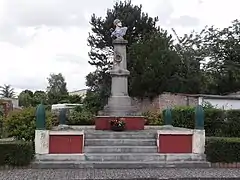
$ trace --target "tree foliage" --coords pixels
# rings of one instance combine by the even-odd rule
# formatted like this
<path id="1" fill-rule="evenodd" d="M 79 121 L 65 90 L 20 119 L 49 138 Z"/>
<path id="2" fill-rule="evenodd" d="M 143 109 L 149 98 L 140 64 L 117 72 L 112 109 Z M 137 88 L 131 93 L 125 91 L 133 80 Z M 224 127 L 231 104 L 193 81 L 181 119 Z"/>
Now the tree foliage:
<path id="1" fill-rule="evenodd" d="M 29 90 L 25 90 L 21 92 L 18 97 L 19 102 L 19 106 L 22 107 L 28 107 L 32 106 L 33 102 L 33 92 Z"/>
<path id="2" fill-rule="evenodd" d="M 60 102 L 64 100 L 68 95 L 68 91 L 66 85 L 68 84 L 65 81 L 65 79 L 61 73 L 57 74 L 50 74 L 50 77 L 48 79 L 48 84 L 49 84 L 47 88 L 48 104 L 55 104 Z"/>
<path id="3" fill-rule="evenodd" d="M 208 85 L 206 91 L 207 92 L 218 94 L 224 94 L 239 91 L 240 89 L 240 70 L 239 72 L 240 66 L 240 23 L 238 20 L 234 20 L 230 26 L 222 29 L 217 28 L 213 27 L 214 26 L 205 29 L 202 35 L 202 47 L 204 54 L 208 61 L 204 68 L 208 81 Z"/>
<path id="4" fill-rule="evenodd" d="M 131 1 L 116 2 L 112 9 L 108 9 L 105 18 L 99 17 L 93 14 L 90 21 L 90 25 L 92 26 L 92 31 L 89 35 L 88 44 L 91 48 L 89 55 L 90 59 L 89 63 L 96 67 L 96 71 L 90 74 L 86 77 L 87 81 L 87 86 L 90 87 L 91 91 L 95 93 L 96 100 L 99 100 L 100 108 L 107 102 L 107 98 L 110 94 L 110 86 L 111 80 L 110 75 L 108 71 L 112 66 L 112 62 L 113 48 L 111 34 L 111 29 L 113 29 L 113 22 L 115 19 L 119 19 L 122 21 L 123 25 L 128 27 L 128 29 L 125 38 L 128 40 L 127 51 L 132 44 L 140 40 L 145 38 L 145 34 L 156 32 L 160 29 L 156 25 L 158 18 L 156 17 L 149 17 L 147 13 L 142 12 L 142 6 L 137 6 L 132 4 Z M 128 58 L 128 66 L 131 70 L 132 65 L 131 58 Z M 92 98 L 92 93 L 90 93 L 91 97 Z"/>
<path id="5" fill-rule="evenodd" d="M 200 83 L 202 79 L 200 68 L 200 59 L 196 57 L 198 51 L 191 46 L 196 42 L 198 36 L 189 35 L 191 37 L 178 37 L 178 42 L 174 43 L 171 35 L 166 31 L 157 26 L 158 18 L 156 17 L 149 17 L 147 13 L 142 12 L 142 6 L 136 6 L 131 3 L 131 1 L 123 1 L 115 4 L 112 9 L 108 9 L 105 18 L 97 17 L 94 13 L 91 19 L 90 23 L 92 27 L 92 33 L 89 34 L 88 43 L 91 48 L 89 55 L 90 59 L 89 64 L 96 66 L 96 71 L 88 74 L 86 83 L 95 94 L 96 100 L 100 100 L 99 108 L 103 106 L 106 102 L 107 98 L 110 94 L 110 87 L 111 79 L 107 70 L 112 67 L 112 61 L 111 56 L 113 52 L 111 33 L 110 29 L 113 28 L 113 21 L 117 18 L 123 22 L 123 25 L 128 27 L 127 33 L 124 39 L 128 40 L 127 51 L 127 60 L 128 70 L 130 70 L 129 87 L 130 96 L 139 97 L 141 98 L 146 97 L 152 98 L 164 91 L 174 92 L 197 93 L 200 91 Z M 195 86 L 191 86 L 194 82 Z"/>
<path id="6" fill-rule="evenodd" d="M 155 32 L 159 29 L 156 25 L 158 18 L 156 17 L 153 18 L 148 16 L 148 14 L 142 12 L 142 6 L 137 6 L 132 4 L 131 1 L 123 1 L 125 2 L 120 1 L 115 4 L 112 9 L 108 9 L 105 18 L 99 17 L 93 14 L 90 21 L 90 25 L 92 26 L 92 33 L 89 33 L 88 44 L 91 48 L 89 55 L 90 59 L 89 63 L 103 70 L 107 70 L 111 65 L 111 56 L 113 52 L 113 47 L 112 42 L 111 33 L 110 29 L 114 28 L 113 25 L 113 21 L 118 18 L 123 22 L 123 25 L 128 27 L 126 38 L 128 41 L 128 48 L 132 44 L 144 38 L 144 35 L 148 33 Z"/>
<path id="7" fill-rule="evenodd" d="M 38 90 L 33 93 L 33 92 L 29 90 L 25 90 L 21 92 L 18 97 L 19 101 L 19 106 L 24 107 L 32 107 L 30 106 L 34 107 L 41 103 L 46 104 L 47 104 L 47 96 L 46 92 Z"/>
<path id="8" fill-rule="evenodd" d="M 176 46 L 180 44 L 174 45 L 172 36 L 165 31 L 161 30 L 160 32 L 153 33 L 148 36 L 144 39 L 134 44 L 130 48 L 129 55 L 132 59 L 133 65 L 131 70 L 130 83 L 130 95 L 141 98 L 146 97 L 152 98 L 164 92 L 183 93 L 199 93 L 198 78 L 191 78 L 193 75 L 198 73 L 200 68 L 198 63 L 194 59 L 190 59 L 186 58 L 178 51 Z M 196 84 L 195 88 L 189 88 L 188 84 L 189 85 L 193 83 Z M 189 73 L 190 70 L 195 73 Z"/>
<path id="9" fill-rule="evenodd" d="M 14 98 L 15 95 L 14 88 L 11 87 L 11 85 L 7 85 L 5 84 L 2 86 L 0 86 L 0 95 L 1 97 L 10 98 Z"/>

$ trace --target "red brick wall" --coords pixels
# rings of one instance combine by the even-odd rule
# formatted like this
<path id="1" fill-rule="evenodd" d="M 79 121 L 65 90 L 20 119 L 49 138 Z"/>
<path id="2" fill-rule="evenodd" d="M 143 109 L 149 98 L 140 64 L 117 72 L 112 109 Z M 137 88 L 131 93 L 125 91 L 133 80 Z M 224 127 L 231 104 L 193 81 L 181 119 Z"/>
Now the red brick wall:
<path id="1" fill-rule="evenodd" d="M 193 97 L 182 94 L 174 94 L 168 93 L 164 93 L 152 100 L 152 101 L 147 98 L 141 100 L 139 99 L 133 99 L 132 101 L 135 106 L 137 106 L 140 112 L 153 111 L 161 111 L 167 108 L 168 107 L 172 108 L 175 106 L 196 106 L 198 103 L 198 99 L 197 97 Z"/>

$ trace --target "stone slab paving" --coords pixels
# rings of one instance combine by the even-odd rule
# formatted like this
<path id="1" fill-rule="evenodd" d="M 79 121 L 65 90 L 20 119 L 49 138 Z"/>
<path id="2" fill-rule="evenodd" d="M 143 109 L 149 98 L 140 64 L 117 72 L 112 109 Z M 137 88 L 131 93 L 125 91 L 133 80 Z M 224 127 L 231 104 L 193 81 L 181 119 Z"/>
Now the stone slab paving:
<path id="1" fill-rule="evenodd" d="M 0 173 L 0 180 L 86 180 L 105 179 L 128 180 L 133 179 L 138 180 L 142 180 L 146 179 L 153 180 L 163 179 L 168 180 L 172 179 L 173 180 L 182 179 L 186 180 L 191 179 L 225 179 L 240 179 L 240 169 L 190 169 L 171 169 L 166 169 L 61 169 L 63 170 L 57 169 L 23 169 L 1 170 Z"/>

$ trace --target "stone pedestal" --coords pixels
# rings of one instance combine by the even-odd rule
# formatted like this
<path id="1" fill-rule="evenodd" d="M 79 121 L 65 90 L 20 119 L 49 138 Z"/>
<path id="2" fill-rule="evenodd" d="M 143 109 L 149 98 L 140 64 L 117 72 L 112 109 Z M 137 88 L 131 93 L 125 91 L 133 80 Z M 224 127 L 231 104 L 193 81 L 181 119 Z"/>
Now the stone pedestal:
<path id="1" fill-rule="evenodd" d="M 57 154 L 61 157 L 61 154 L 83 154 L 84 144 L 84 131 L 82 130 L 53 130 L 35 130 L 35 151 L 36 157 L 40 157 L 42 158 L 47 157 L 51 154 Z"/>
<path id="2" fill-rule="evenodd" d="M 113 67 L 110 71 L 111 76 L 112 78 L 111 91 L 111 95 L 109 99 L 108 100 L 108 104 L 104 107 L 103 114 L 105 116 L 118 117 L 131 116 L 136 115 L 137 110 L 133 105 L 132 107 L 131 99 L 128 94 L 128 77 L 130 73 L 127 69 L 126 50 L 126 46 L 128 42 L 122 38 L 118 38 L 113 41 L 114 49 L 114 62 Z"/>
<path id="3" fill-rule="evenodd" d="M 162 154 L 170 154 L 168 153 L 175 154 L 180 154 L 179 157 L 180 161 L 182 157 L 182 155 L 187 154 L 190 156 L 189 157 L 197 154 L 200 158 L 195 160 L 204 161 L 206 161 L 205 150 L 205 130 L 191 129 L 190 129 L 175 127 L 167 125 L 168 126 L 163 126 L 160 128 L 162 129 L 157 131 L 157 140 L 158 152 Z"/>
<path id="4" fill-rule="evenodd" d="M 103 108 L 105 109 L 101 112 L 101 116 L 96 117 L 95 122 L 95 130 L 109 130 L 111 129 L 110 125 L 110 121 L 117 117 L 121 117 L 125 119 L 126 126 L 126 130 L 143 130 L 144 128 L 145 121 L 144 117 L 138 115 L 138 111 L 136 107 L 132 105 L 132 101 L 128 94 L 128 77 L 130 73 L 127 69 L 126 49 L 127 41 L 122 38 L 118 38 L 113 41 L 114 49 L 114 62 L 113 67 L 110 72 L 112 78 L 111 89 L 111 95 L 108 100 L 108 104 Z"/>

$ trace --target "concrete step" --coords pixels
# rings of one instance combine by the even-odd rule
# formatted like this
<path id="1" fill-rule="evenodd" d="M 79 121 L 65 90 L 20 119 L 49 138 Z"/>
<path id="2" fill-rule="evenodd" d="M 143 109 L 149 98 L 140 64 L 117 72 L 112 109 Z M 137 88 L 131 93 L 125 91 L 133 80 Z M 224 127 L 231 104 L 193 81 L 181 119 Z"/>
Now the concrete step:
<path id="1" fill-rule="evenodd" d="M 165 159 L 165 157 L 160 155 L 157 153 L 151 153 L 147 154 L 145 153 L 115 153 L 102 154 L 100 153 L 96 154 L 90 153 L 86 153 L 85 156 L 86 161 L 164 161 Z"/>
<path id="2" fill-rule="evenodd" d="M 128 131 L 121 132 L 103 131 L 97 132 L 99 131 L 94 131 L 90 132 L 85 132 L 85 139 L 152 139 L 156 138 L 156 132 L 126 132 Z"/>
<path id="3" fill-rule="evenodd" d="M 91 168 L 98 169 L 132 169 L 153 168 L 209 168 L 211 165 L 207 162 L 191 161 L 179 162 L 181 161 L 169 162 L 150 162 L 144 161 L 146 162 L 132 161 L 127 161 L 129 162 L 123 161 L 107 161 L 103 162 L 95 161 L 84 161 L 80 162 L 72 161 L 50 161 L 42 162 L 36 161 L 31 164 L 31 168 L 46 169 L 87 169 Z"/>
<path id="4" fill-rule="evenodd" d="M 156 146 L 156 139 L 86 139 L 85 142 L 85 146 Z"/>
<path id="5" fill-rule="evenodd" d="M 157 146 L 86 146 L 84 150 L 85 153 L 157 153 Z"/>
<path id="6" fill-rule="evenodd" d="M 45 154 L 41 155 L 35 155 L 35 161 L 84 161 L 85 159 L 85 155 L 83 154 L 70 154 L 72 155 L 66 154 Z"/>
<path id="7" fill-rule="evenodd" d="M 205 155 L 191 154 L 168 154 L 170 155 L 155 153 L 104 153 L 85 153 L 85 160 L 88 161 L 141 161 L 139 162 L 146 161 L 170 161 L 205 161 Z"/>

